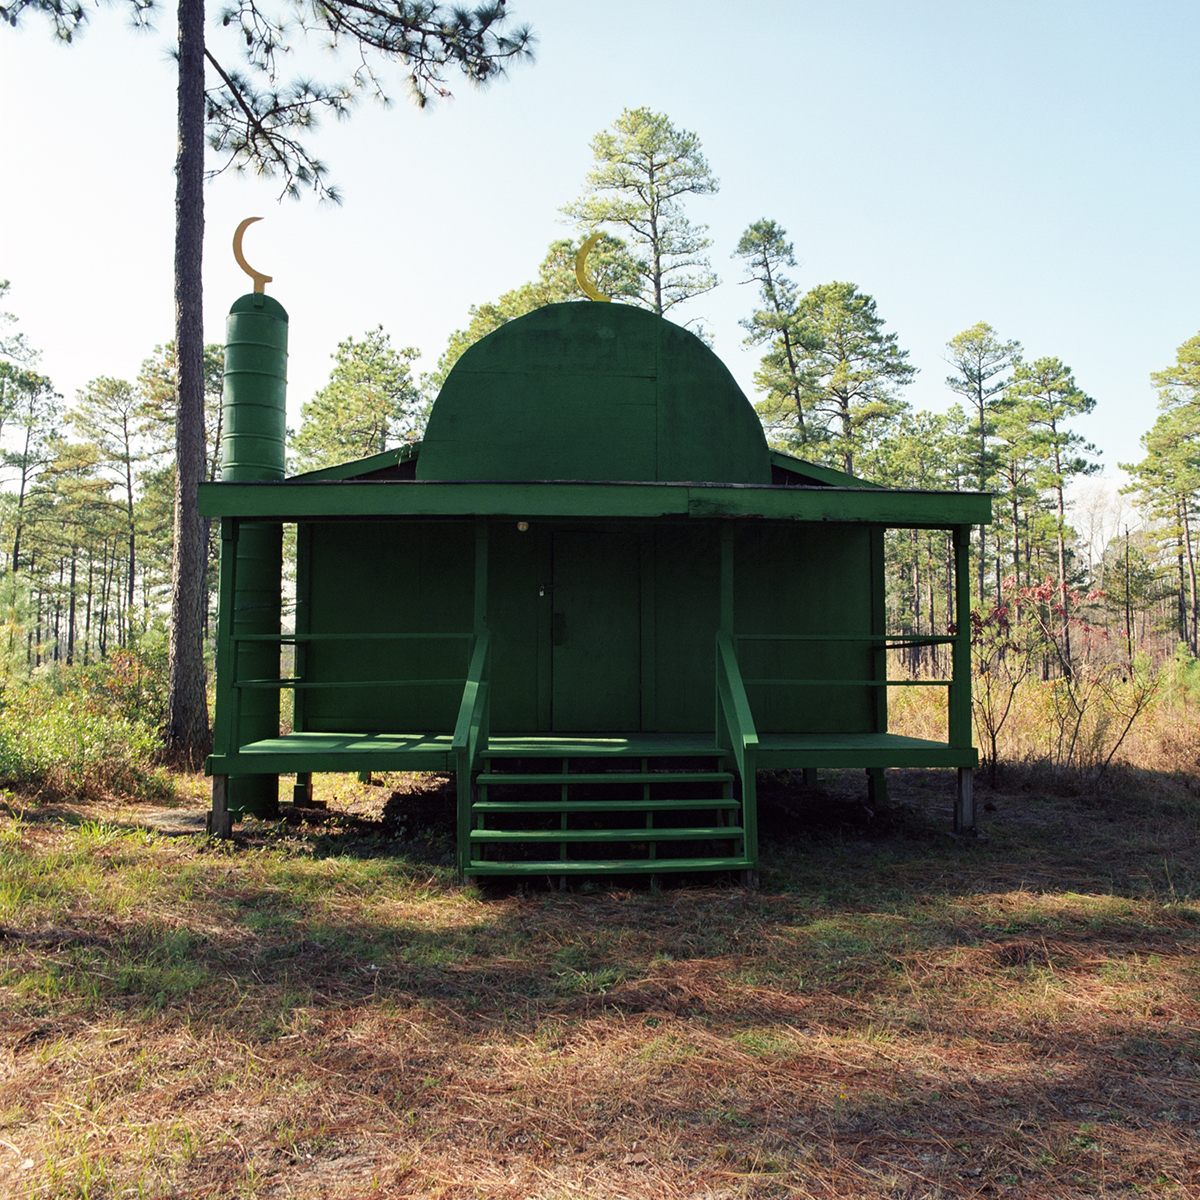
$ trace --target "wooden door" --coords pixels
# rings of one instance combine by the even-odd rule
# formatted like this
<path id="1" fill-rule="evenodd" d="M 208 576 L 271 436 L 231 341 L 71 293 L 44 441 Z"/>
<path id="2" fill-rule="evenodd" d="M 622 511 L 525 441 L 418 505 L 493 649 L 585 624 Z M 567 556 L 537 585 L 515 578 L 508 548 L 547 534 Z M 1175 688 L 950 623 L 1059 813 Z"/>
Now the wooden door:
<path id="1" fill-rule="evenodd" d="M 600 734 L 639 730 L 641 713 L 640 608 L 640 552 L 637 532 L 556 530 L 553 541 L 552 719 L 553 731 Z"/>

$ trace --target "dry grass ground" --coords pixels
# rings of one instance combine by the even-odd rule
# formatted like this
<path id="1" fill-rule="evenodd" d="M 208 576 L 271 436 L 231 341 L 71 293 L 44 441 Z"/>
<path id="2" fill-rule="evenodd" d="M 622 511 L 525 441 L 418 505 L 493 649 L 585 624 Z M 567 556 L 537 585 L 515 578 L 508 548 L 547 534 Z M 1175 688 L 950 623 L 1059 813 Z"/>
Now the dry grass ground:
<path id="1" fill-rule="evenodd" d="M 986 837 L 971 843 L 949 839 L 949 775 L 897 774 L 888 812 L 867 812 L 858 779 L 836 779 L 816 794 L 766 781 L 763 888 L 755 894 L 711 881 L 653 891 L 479 891 L 454 885 L 448 828 L 437 792 L 389 800 L 388 789 L 340 787 L 356 819 L 315 827 L 253 825 L 234 847 L 142 828 L 137 808 L 9 804 L 0 821 L 0 1193 L 17 1197 L 147 1196 L 532 1198 L 1053 1197 L 1200 1196 L 1200 807 L 1194 780 L 1125 773 L 1108 778 L 1104 798 L 1046 797 L 1030 787 L 980 794 Z M 198 797 L 175 814 L 183 829 Z"/>

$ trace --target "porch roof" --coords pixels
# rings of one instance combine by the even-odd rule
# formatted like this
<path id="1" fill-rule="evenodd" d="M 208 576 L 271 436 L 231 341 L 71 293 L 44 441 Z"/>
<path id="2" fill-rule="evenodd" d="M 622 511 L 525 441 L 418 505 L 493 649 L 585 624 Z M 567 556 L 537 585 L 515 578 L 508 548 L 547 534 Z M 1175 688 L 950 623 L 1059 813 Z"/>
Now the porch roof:
<path id="1" fill-rule="evenodd" d="M 991 522 L 990 493 L 917 491 L 874 487 L 798 486 L 688 482 L 471 481 L 315 479 L 293 478 L 287 481 L 252 483 L 203 483 L 199 489 L 200 512 L 205 516 L 279 520 L 490 516 L 581 519 L 734 518 L 821 522 L 868 523 L 902 528 L 971 526 Z"/>

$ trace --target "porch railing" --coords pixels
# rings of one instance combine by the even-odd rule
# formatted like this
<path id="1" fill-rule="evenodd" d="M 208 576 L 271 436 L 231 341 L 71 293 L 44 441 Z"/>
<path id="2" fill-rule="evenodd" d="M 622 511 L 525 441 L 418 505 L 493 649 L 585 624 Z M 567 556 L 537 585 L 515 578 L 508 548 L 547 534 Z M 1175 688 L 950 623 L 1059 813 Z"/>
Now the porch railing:
<path id="1" fill-rule="evenodd" d="M 468 682 L 478 640 L 471 632 L 400 632 L 306 633 L 232 634 L 228 637 L 229 653 L 218 664 L 218 710 L 222 716 L 219 747 L 226 754 L 236 753 L 240 745 L 241 697 L 247 691 L 273 690 L 298 692 L 371 688 L 460 687 L 464 685 L 464 674 Z M 461 641 L 469 648 L 465 673 L 446 677 L 408 678 L 377 678 L 342 680 L 311 680 L 299 675 L 242 679 L 237 676 L 238 646 L 245 644 L 264 644 L 304 646 L 317 643 L 412 642 L 434 642 L 439 641 Z"/>
<path id="2" fill-rule="evenodd" d="M 885 655 L 888 651 L 930 646 L 949 645 L 958 649 L 961 642 L 960 635 L 821 634 L 817 633 L 795 634 L 764 633 L 735 635 L 734 642 L 808 643 L 844 643 L 871 646 L 877 651 L 877 673 L 875 678 L 748 677 L 743 680 L 746 687 L 842 687 L 880 689 L 896 687 L 943 687 L 948 689 L 947 718 L 947 745 L 958 746 L 965 730 L 957 718 L 962 692 L 966 695 L 969 706 L 969 679 L 959 679 L 956 674 L 950 678 L 920 679 L 887 677 Z M 966 745 L 970 745 L 969 724 L 966 728 Z M 954 665 L 956 670 L 961 660 L 956 659 Z"/>

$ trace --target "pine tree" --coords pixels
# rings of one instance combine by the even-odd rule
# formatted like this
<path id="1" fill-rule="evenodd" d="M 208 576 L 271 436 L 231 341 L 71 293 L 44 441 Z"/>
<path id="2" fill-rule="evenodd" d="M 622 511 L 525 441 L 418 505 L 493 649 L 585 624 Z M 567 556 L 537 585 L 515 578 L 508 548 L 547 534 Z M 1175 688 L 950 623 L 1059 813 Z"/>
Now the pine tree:
<path id="1" fill-rule="evenodd" d="M 754 377 L 756 385 L 765 393 L 759 411 L 769 430 L 780 430 L 795 425 L 794 445 L 802 449 L 814 434 L 806 420 L 804 388 L 799 359 L 802 331 L 798 318 L 799 290 L 784 270 L 795 265 L 794 249 L 784 229 L 772 220 L 762 219 L 749 226 L 741 236 L 735 254 L 744 261 L 747 278 L 742 282 L 758 284 L 759 307 L 740 323 L 747 332 L 746 346 L 765 346 L 764 353 Z"/>
<path id="2" fill-rule="evenodd" d="M 30 539 L 36 560 L 51 568 L 51 574 L 42 578 L 42 591 L 53 593 L 55 618 L 52 658 L 69 666 L 76 662 L 81 642 L 86 660 L 90 631 L 92 581 L 85 576 L 82 598 L 86 619 L 79 621 L 81 592 L 80 565 L 93 561 L 95 549 L 102 541 L 117 545 L 124 523 L 110 495 L 111 482 L 99 475 L 100 455 L 95 445 L 59 441 L 55 445 L 55 453 L 30 490 L 28 508 Z M 128 628 L 130 616 L 127 608 L 118 629 L 119 642 L 125 643 L 122 630 Z M 55 566 L 57 570 L 57 583 L 52 582 Z"/>
<path id="3" fill-rule="evenodd" d="M 70 415 L 70 422 L 77 434 L 97 450 L 99 468 L 108 471 L 121 491 L 125 520 L 125 535 L 127 547 L 126 608 L 126 633 L 131 641 L 134 631 L 137 530 L 135 515 L 135 473 L 142 456 L 136 444 L 139 399 L 132 385 L 125 381 L 108 377 L 101 377 L 91 381 L 78 395 L 76 406 Z"/>
<path id="4" fill-rule="evenodd" d="M 1100 466 L 1091 458 L 1099 451 L 1068 426 L 1071 421 L 1092 411 L 1096 401 L 1079 388 L 1070 369 L 1055 357 L 1042 357 L 1030 363 L 1017 362 L 1006 396 L 1011 421 L 1029 430 L 1031 452 L 1035 462 L 1035 486 L 1052 494 L 1054 502 L 1053 536 L 1057 559 L 1058 586 L 1061 597 L 1061 663 L 1064 674 L 1070 676 L 1073 669 L 1069 612 L 1070 578 L 1068 571 L 1066 542 L 1065 487 L 1074 477 L 1095 472 Z"/>
<path id="5" fill-rule="evenodd" d="M 888 573 L 888 588 L 894 599 L 891 609 L 901 615 L 902 633 L 944 635 L 954 618 L 952 547 L 944 531 L 913 529 L 887 530 L 885 560 Z M 907 410 L 900 414 L 888 438 L 874 448 L 867 470 L 872 481 L 894 487 L 942 490 L 959 485 L 964 413 L 956 406 L 946 413 Z M 911 647 L 905 654 L 910 669 L 915 675 L 925 665 L 936 671 L 939 661 L 938 647 Z"/>
<path id="6" fill-rule="evenodd" d="M 697 134 L 674 127 L 667 116 L 644 107 L 623 110 L 610 130 L 599 132 L 591 141 L 594 163 L 585 180 L 586 193 L 563 210 L 586 232 L 606 223 L 622 229 L 636 258 L 642 303 L 661 316 L 680 303 L 711 290 L 719 282 L 706 255 L 711 243 L 705 226 L 693 225 L 682 207 L 686 197 L 714 194 L 719 186 L 702 152 Z"/>
<path id="7" fill-rule="evenodd" d="M 16 318 L 13 314 L 0 309 L 0 360 L 8 363 L 29 365 L 36 357 L 29 346 L 24 334 L 15 328 Z M 4 301 L 10 287 L 10 281 L 0 279 L 0 304 Z"/>
<path id="8" fill-rule="evenodd" d="M 1176 608 L 1179 639 L 1195 654 L 1200 653 L 1200 588 L 1197 581 L 1196 514 L 1200 501 L 1200 333 L 1179 346 L 1175 364 L 1150 376 L 1159 391 L 1160 411 L 1152 428 L 1141 438 L 1146 455 L 1136 464 L 1121 464 L 1131 474 L 1130 490 L 1141 496 L 1157 519 L 1163 536 L 1173 545 L 1176 571 Z"/>
<path id="9" fill-rule="evenodd" d="M 301 427 L 292 444 L 300 470 L 310 470 L 377 453 L 397 443 L 415 440 L 423 427 L 425 411 L 409 371 L 419 352 L 410 346 L 396 351 L 381 326 L 356 339 L 352 337 L 340 342 L 334 355 L 335 364 L 328 383 L 303 407 Z"/>
<path id="10" fill-rule="evenodd" d="M 974 466 L 974 485 L 978 491 L 988 491 L 998 465 L 994 448 L 989 444 L 995 433 L 995 408 L 1002 403 L 1011 379 L 1011 371 L 1021 352 L 1020 342 L 1001 340 L 989 323 L 979 322 L 955 335 L 947 344 L 947 359 L 954 372 L 946 378 L 946 385 L 965 400 L 972 410 L 975 443 Z M 986 525 L 980 524 L 979 531 L 978 595 L 980 602 L 984 600 L 988 570 Z M 998 568 L 994 580 L 996 603 L 1000 602 L 1000 582 Z"/>
<path id="11" fill-rule="evenodd" d="M 851 474 L 857 457 L 883 436 L 906 407 L 898 392 L 916 375 L 894 333 L 886 332 L 874 300 L 851 283 L 835 282 L 816 286 L 801 298 L 795 315 L 803 337 L 797 349 L 801 397 L 812 426 L 809 442 L 820 442 L 823 457 Z"/>
<path id="12" fill-rule="evenodd" d="M 37 477 L 55 457 L 59 440 L 58 424 L 61 413 L 61 398 L 55 391 L 49 379 L 30 371 L 21 370 L 9 376 L 9 384 L 15 394 L 11 424 L 15 431 L 15 447 L 3 453 L 3 462 L 15 472 L 16 486 L 10 559 L 10 570 L 16 574 L 22 567 L 22 540 L 25 524 L 25 510 L 30 489 Z"/>

